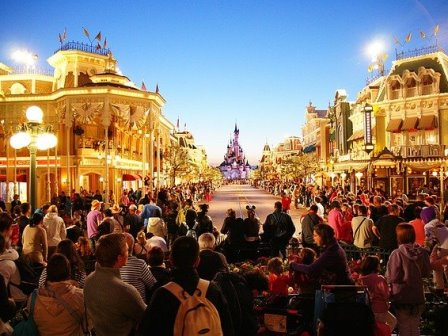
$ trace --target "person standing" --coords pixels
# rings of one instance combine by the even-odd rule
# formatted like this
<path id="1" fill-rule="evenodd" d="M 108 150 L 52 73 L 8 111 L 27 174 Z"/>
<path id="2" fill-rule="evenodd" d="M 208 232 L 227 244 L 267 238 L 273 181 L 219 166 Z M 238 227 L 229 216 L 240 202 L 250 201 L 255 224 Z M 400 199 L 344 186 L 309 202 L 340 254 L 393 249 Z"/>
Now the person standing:
<path id="1" fill-rule="evenodd" d="M 341 208 L 340 202 L 336 200 L 333 200 L 331 204 L 331 209 L 328 214 L 328 225 L 330 225 L 333 229 L 335 234 L 335 238 L 338 240 L 342 239 L 343 234 L 344 220 L 342 213 Z"/>
<path id="2" fill-rule="evenodd" d="M 425 299 L 423 283 L 423 278 L 430 276 L 431 271 L 429 255 L 427 250 L 415 243 L 415 231 L 412 225 L 406 223 L 402 223 L 396 226 L 396 235 L 399 246 L 391 254 L 388 261 L 385 277 L 391 286 L 391 300 L 397 319 L 400 335 L 407 336 L 420 335 L 419 329 L 421 316 L 425 308 Z"/>
<path id="3" fill-rule="evenodd" d="M 302 243 L 303 247 L 307 247 L 311 248 L 317 252 L 317 246 L 314 241 L 313 232 L 314 226 L 318 224 L 323 223 L 323 219 L 317 215 L 318 209 L 317 204 L 312 204 L 307 214 L 302 217 L 302 223 L 301 221 L 302 229 Z"/>
<path id="4" fill-rule="evenodd" d="M 143 224 L 140 217 L 136 214 L 137 208 L 137 207 L 134 203 L 129 206 L 128 212 L 129 211 L 124 217 L 124 224 L 126 231 L 130 233 L 133 237 L 135 239 L 136 239 L 138 232 L 143 228 Z"/>
<path id="5" fill-rule="evenodd" d="M 404 222 L 403 218 L 399 217 L 400 209 L 398 205 L 392 204 L 390 207 L 389 214 L 382 217 L 375 223 L 372 229 L 374 233 L 379 239 L 379 247 L 380 247 L 388 251 L 391 251 L 397 248 L 397 242 L 396 229 L 397 225 Z"/>
<path id="6" fill-rule="evenodd" d="M 271 246 L 271 257 L 278 257 L 280 252 L 283 258 L 287 257 L 286 251 L 286 247 L 289 241 L 295 232 L 295 226 L 290 216 L 282 211 L 282 203 L 278 200 L 274 205 L 274 212 L 268 215 L 263 225 L 263 229 L 265 233 L 265 239 L 269 239 Z"/>
<path id="7" fill-rule="evenodd" d="M 103 221 L 103 215 L 101 211 L 100 211 L 102 203 L 103 202 L 97 201 L 99 200 L 94 199 L 91 204 L 91 210 L 88 214 L 86 219 L 87 223 L 87 231 L 88 237 L 90 241 L 92 251 L 96 250 L 95 249 L 96 240 L 98 239 L 98 228 L 99 224 Z"/>
<path id="8" fill-rule="evenodd" d="M 128 335 L 132 333 L 141 319 L 145 310 L 146 305 L 135 287 L 124 282 L 120 277 L 120 268 L 127 264 L 128 256 L 128 250 L 125 235 L 112 233 L 101 237 L 97 242 L 95 271 L 87 277 L 84 289 L 84 294 L 86 306 L 92 317 L 94 328 L 97 336 L 120 335 Z"/>
<path id="9" fill-rule="evenodd" d="M 48 253 L 47 233 L 43 226 L 43 216 L 38 213 L 34 213 L 29 223 L 24 230 L 22 238 L 22 242 L 23 248 L 22 252 L 28 259 L 32 264 L 39 264 L 46 265 Z"/>
<path id="10" fill-rule="evenodd" d="M 56 205 L 50 205 L 48 212 L 45 216 L 43 220 L 43 225 L 47 232 L 48 246 L 48 252 L 49 258 L 56 250 L 57 246 L 60 242 L 66 238 L 66 229 L 64 221 L 58 214 L 58 209 Z"/>
<path id="11" fill-rule="evenodd" d="M 13 196 L 13 200 L 11 202 L 10 214 L 13 215 L 14 211 L 14 207 L 21 204 L 21 201 L 19 200 L 19 196 L 18 194 L 14 194 Z"/>
<path id="12" fill-rule="evenodd" d="M 367 217 L 368 208 L 364 205 L 360 205 L 358 209 L 360 215 L 352 218 L 351 224 L 353 233 L 354 245 L 359 248 L 371 248 L 374 236 L 372 228 L 373 228 L 373 221 Z"/>

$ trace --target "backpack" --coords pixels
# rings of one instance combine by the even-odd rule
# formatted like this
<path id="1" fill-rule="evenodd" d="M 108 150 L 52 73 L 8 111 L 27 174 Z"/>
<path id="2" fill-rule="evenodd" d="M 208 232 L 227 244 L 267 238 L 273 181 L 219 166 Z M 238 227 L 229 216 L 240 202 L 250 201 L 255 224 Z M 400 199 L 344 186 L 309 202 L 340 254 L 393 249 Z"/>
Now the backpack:
<path id="1" fill-rule="evenodd" d="M 216 308 L 206 297 L 206 293 L 210 282 L 200 278 L 197 287 L 193 295 L 189 295 L 181 286 L 174 282 L 170 282 L 163 287 L 174 295 L 181 302 L 175 319 L 173 336 L 205 335 L 222 336 L 221 322 L 219 314 Z"/>
<path id="2" fill-rule="evenodd" d="M 21 280 L 20 284 L 15 284 L 10 281 L 9 284 L 20 289 L 23 293 L 27 295 L 31 294 L 34 290 L 38 288 L 39 279 L 40 275 L 30 264 L 26 258 L 22 256 L 18 257 L 14 262 L 19 272 Z"/>
<path id="3" fill-rule="evenodd" d="M 196 231 L 198 224 L 197 222 L 192 228 L 188 228 L 186 235 L 188 237 L 192 237 L 197 240 L 197 235 Z"/>

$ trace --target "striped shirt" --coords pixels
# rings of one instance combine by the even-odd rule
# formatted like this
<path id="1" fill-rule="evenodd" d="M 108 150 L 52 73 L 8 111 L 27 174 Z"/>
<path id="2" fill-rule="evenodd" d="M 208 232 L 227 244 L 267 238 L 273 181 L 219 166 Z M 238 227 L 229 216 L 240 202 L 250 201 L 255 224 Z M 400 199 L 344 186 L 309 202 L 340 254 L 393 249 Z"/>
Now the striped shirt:
<path id="1" fill-rule="evenodd" d="M 78 287 L 80 288 L 84 288 L 86 273 L 83 271 L 76 271 L 72 273 L 74 273 L 74 276 L 72 276 L 72 280 L 74 280 L 78 283 Z M 44 268 L 39 279 L 39 282 L 38 287 L 40 288 L 45 287 L 47 278 L 47 268 Z"/>
<path id="2" fill-rule="evenodd" d="M 125 282 L 135 287 L 138 291 L 143 300 L 146 301 L 146 296 L 145 289 L 151 289 L 157 281 L 151 272 L 148 265 L 142 260 L 134 256 L 129 256 L 128 259 L 127 264 L 120 269 L 121 279 Z"/>

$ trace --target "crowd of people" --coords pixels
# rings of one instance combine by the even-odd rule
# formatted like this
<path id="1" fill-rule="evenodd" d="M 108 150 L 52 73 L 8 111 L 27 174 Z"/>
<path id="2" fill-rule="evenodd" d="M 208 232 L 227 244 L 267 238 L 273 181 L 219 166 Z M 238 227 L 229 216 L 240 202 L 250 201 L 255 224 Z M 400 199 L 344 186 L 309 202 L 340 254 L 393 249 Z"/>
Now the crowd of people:
<path id="1" fill-rule="evenodd" d="M 61 204 L 46 204 L 32 213 L 28 203 L 15 204 L 14 209 L 0 213 L 0 278 L 1 320 L 6 322 L 24 308 L 32 312 L 38 332 L 43 335 L 82 335 L 93 331 L 98 335 L 173 335 L 183 328 L 196 332 L 220 335 L 263 335 L 269 332 L 253 306 L 258 296 L 285 297 L 291 294 L 312 298 L 322 285 L 367 286 L 370 297 L 366 318 L 350 325 L 341 323 L 326 311 L 319 317 L 317 326 L 311 318 L 305 331 L 317 335 L 358 335 L 373 335 L 381 330 L 389 336 L 398 324 L 399 335 L 418 335 L 421 315 L 425 306 L 424 279 L 433 273 L 435 288 L 444 289 L 448 262 L 448 231 L 435 198 L 421 193 L 412 204 L 401 195 L 387 201 L 380 191 L 370 194 L 361 190 L 354 194 L 331 188 L 305 187 L 310 193 L 309 207 L 300 219 L 301 232 L 297 232 L 289 211 L 295 203 L 294 188 L 283 185 L 273 211 L 263 222 L 257 217 L 255 206 L 248 204 L 246 218 L 237 218 L 234 210 L 230 208 L 219 232 L 208 213 L 212 187 L 205 185 L 200 187 L 192 185 L 159 191 L 155 200 L 149 194 L 126 204 L 127 190 L 120 201 L 105 210 L 103 201 L 96 197 L 90 201 L 89 211 L 75 209 L 70 219 L 57 208 Z M 268 257 L 267 268 L 235 273 L 229 263 L 258 259 L 261 250 Z M 36 290 L 29 290 L 22 286 L 19 261 L 30 265 L 39 276 Z M 347 246 L 357 247 L 361 261 L 359 277 L 353 278 L 345 250 Z M 190 317 L 186 311 L 193 300 L 207 310 Z M 371 250 L 374 245 L 386 252 L 387 258 L 381 261 Z M 299 200 L 297 206 L 307 207 L 308 196 Z M 149 201 L 139 202 L 146 197 Z"/>

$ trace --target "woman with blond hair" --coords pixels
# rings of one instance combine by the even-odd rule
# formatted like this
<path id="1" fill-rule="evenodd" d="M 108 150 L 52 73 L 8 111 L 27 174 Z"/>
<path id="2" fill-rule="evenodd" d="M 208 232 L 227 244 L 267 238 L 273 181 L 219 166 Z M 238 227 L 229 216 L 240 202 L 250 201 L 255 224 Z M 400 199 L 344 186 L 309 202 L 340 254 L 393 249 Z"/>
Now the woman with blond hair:
<path id="1" fill-rule="evenodd" d="M 135 256 L 140 259 L 147 260 L 147 256 L 149 251 L 151 247 L 149 243 L 147 242 L 145 233 L 144 231 L 140 231 L 137 235 L 137 237 L 134 245 L 134 249 L 133 251 Z"/>
<path id="2" fill-rule="evenodd" d="M 48 210 L 48 211 L 43 220 L 43 226 L 47 232 L 48 246 L 48 258 L 56 251 L 57 246 L 62 240 L 66 239 L 66 229 L 64 221 L 58 214 L 58 209 L 56 205 L 51 205 Z"/>

